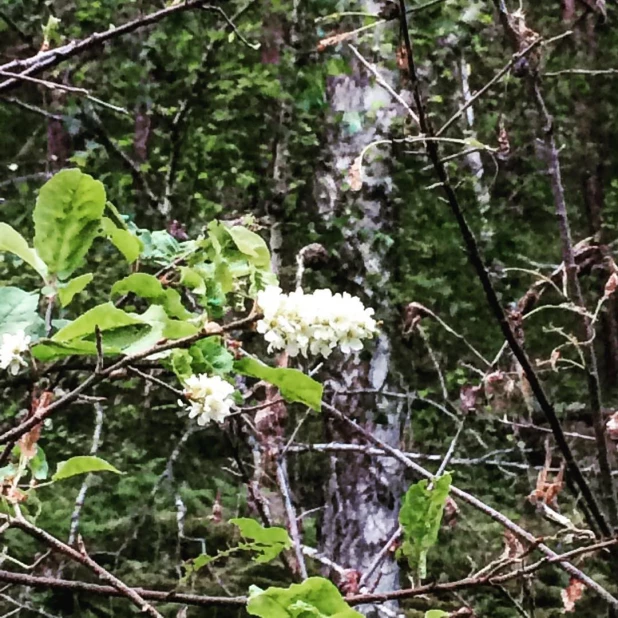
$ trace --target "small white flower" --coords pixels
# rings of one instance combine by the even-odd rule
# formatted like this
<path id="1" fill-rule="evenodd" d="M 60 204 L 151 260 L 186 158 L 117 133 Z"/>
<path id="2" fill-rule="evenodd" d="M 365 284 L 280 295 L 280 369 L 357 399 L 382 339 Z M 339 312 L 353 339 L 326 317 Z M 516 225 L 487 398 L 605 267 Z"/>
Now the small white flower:
<path id="1" fill-rule="evenodd" d="M 7 370 L 13 375 L 17 375 L 21 368 L 28 366 L 22 355 L 28 351 L 29 345 L 31 340 L 30 336 L 25 335 L 24 331 L 19 331 L 14 334 L 4 334 L 0 342 L 0 369 Z"/>
<path id="2" fill-rule="evenodd" d="M 185 382 L 184 394 L 190 400 L 189 417 L 195 420 L 201 427 L 212 421 L 222 423 L 229 416 L 233 402 L 232 396 L 235 387 L 218 376 L 209 376 L 205 374 L 191 375 Z"/>
<path id="3" fill-rule="evenodd" d="M 286 295 L 277 287 L 271 286 L 258 293 L 257 301 L 265 317 L 257 323 L 257 331 L 263 334 L 268 346 L 268 351 L 284 350 L 291 356 L 317 354 L 328 357 L 337 346 L 346 354 L 362 349 L 362 340 L 373 337 L 377 330 L 377 324 L 373 316 L 373 309 L 364 307 L 360 299 L 349 294 L 334 294 L 328 289 L 317 290 L 310 294 L 306 294 L 300 289 Z"/>

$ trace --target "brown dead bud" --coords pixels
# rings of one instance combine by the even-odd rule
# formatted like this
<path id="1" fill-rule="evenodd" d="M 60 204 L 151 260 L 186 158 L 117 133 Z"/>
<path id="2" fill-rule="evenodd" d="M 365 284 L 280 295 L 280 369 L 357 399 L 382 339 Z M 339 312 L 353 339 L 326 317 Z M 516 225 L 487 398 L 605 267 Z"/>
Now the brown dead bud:
<path id="1" fill-rule="evenodd" d="M 452 528 L 456 526 L 458 522 L 458 517 L 460 513 L 460 510 L 456 502 L 452 497 L 448 496 L 445 503 L 444 510 L 443 518 L 445 523 Z"/>
<path id="2" fill-rule="evenodd" d="M 408 335 L 412 333 L 423 318 L 432 315 L 431 312 L 418 302 L 411 302 L 406 306 L 403 321 L 403 334 Z"/>
<path id="3" fill-rule="evenodd" d="M 606 428 L 607 432 L 609 438 L 614 441 L 618 441 L 618 410 L 610 417 L 606 424 Z"/>
<path id="4" fill-rule="evenodd" d="M 585 589 L 585 584 L 580 580 L 574 577 L 571 577 L 567 588 L 561 591 L 561 596 L 563 604 L 564 612 L 574 612 L 576 602 L 580 600 Z"/>
<path id="5" fill-rule="evenodd" d="M 362 178 L 362 155 L 359 155 L 354 161 L 348 172 L 348 182 L 352 191 L 360 191 L 363 185 Z"/>
<path id="6" fill-rule="evenodd" d="M 618 273 L 613 272 L 608 279 L 605 285 L 604 292 L 604 299 L 606 299 L 613 295 L 616 290 L 618 286 Z"/>
<path id="7" fill-rule="evenodd" d="M 481 386 L 464 385 L 460 390 L 460 407 L 463 412 L 467 413 L 476 410 L 478 402 L 478 396 L 482 389 Z"/>
<path id="8" fill-rule="evenodd" d="M 344 596 L 349 596 L 354 595 L 359 593 L 359 584 L 361 576 L 358 570 L 351 569 L 347 569 L 340 583 L 339 587 Z"/>

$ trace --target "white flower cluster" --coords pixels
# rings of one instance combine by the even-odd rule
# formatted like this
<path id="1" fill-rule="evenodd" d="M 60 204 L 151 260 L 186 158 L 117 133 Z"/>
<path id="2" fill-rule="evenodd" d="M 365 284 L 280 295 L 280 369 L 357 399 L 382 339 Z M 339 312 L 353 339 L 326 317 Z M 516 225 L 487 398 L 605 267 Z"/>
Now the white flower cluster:
<path id="1" fill-rule="evenodd" d="M 17 375 L 21 368 L 28 366 L 22 355 L 27 352 L 31 339 L 29 336 L 25 335 L 24 331 L 19 331 L 14 334 L 5 333 L 2 337 L 0 343 L 0 369 L 7 370 L 13 375 Z"/>
<path id="2" fill-rule="evenodd" d="M 281 289 L 275 286 L 270 286 L 258 293 L 257 302 L 264 316 L 257 324 L 257 329 L 269 344 L 268 351 L 285 350 L 291 357 L 300 354 L 306 357 L 308 353 L 328 357 L 335 348 L 339 347 L 344 354 L 362 349 L 362 340 L 373 337 L 377 330 L 377 324 L 373 316 L 373 309 L 364 307 L 360 299 L 347 293 L 334 294 L 328 289 L 321 289 L 308 294 L 299 289 L 289 294 L 284 294 Z"/>
<path id="3" fill-rule="evenodd" d="M 190 400 L 189 417 L 197 420 L 198 425 L 203 426 L 212 421 L 222 423 L 231 412 L 230 408 L 233 404 L 232 396 L 235 387 L 218 376 L 209 376 L 205 374 L 191 375 L 184 383 L 184 394 Z"/>

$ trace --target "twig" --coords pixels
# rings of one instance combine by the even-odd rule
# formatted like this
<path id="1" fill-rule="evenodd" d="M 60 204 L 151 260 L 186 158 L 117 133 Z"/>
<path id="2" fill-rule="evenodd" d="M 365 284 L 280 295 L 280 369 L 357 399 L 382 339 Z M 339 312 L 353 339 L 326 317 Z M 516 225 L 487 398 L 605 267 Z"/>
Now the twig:
<path id="1" fill-rule="evenodd" d="M 28 58 L 13 60 L 0 66 L 0 71 L 14 71 L 23 69 L 21 76 L 27 75 L 31 76 L 36 75 L 92 48 L 144 27 L 154 24 L 174 14 L 197 9 L 209 6 L 205 0 L 187 0 L 187 1 L 167 7 L 136 19 L 117 27 L 112 27 L 105 31 L 95 33 L 79 41 L 73 41 L 63 46 L 39 53 Z M 13 89 L 19 85 L 20 81 L 11 77 L 0 84 L 0 92 L 6 92 Z"/>
<path id="2" fill-rule="evenodd" d="M 126 596 L 115 587 L 84 582 L 68 580 L 51 577 L 40 577 L 0 570 L 0 581 L 6 582 L 13 585 L 20 585 L 45 590 L 63 590 L 93 594 L 106 597 L 122 597 Z M 179 593 L 175 591 L 161 591 L 136 588 L 130 589 L 146 600 L 167 603 L 176 603 L 206 607 L 215 606 L 235 608 L 239 609 L 247 605 L 247 597 L 220 597 L 203 595 Z"/>
<path id="3" fill-rule="evenodd" d="M 456 194 L 450 182 L 446 169 L 440 160 L 439 144 L 429 138 L 426 143 L 426 148 L 439 182 L 444 192 L 450 208 L 457 222 L 471 262 L 484 291 L 488 303 L 513 353 L 523 370 L 534 394 L 551 427 L 558 446 L 567 464 L 568 468 L 588 507 L 603 534 L 609 536 L 610 530 L 604 515 L 600 509 L 588 483 L 584 477 L 565 437 L 558 417 L 528 357 L 513 331 L 499 300 L 479 249 L 473 232 L 468 224 Z M 405 10 L 405 0 L 399 0 L 400 10 L 401 28 L 408 61 L 408 72 L 419 117 L 422 133 L 428 136 L 433 136 L 433 129 L 425 110 L 417 74 Z"/>
<path id="4" fill-rule="evenodd" d="M 375 65 L 370 64 L 359 52 L 353 44 L 349 44 L 348 46 L 356 57 L 374 76 L 378 84 L 384 88 L 388 93 L 402 105 L 409 115 L 415 122 L 418 125 L 419 120 L 417 114 L 412 110 L 408 104 L 384 79 L 379 73 Z"/>
<path id="5" fill-rule="evenodd" d="M 485 514 L 505 528 L 510 530 L 518 537 L 533 545 L 547 557 L 556 560 L 556 564 L 563 570 L 581 580 L 584 585 L 594 591 L 609 604 L 618 609 L 618 599 L 614 598 L 606 589 L 568 561 L 561 560 L 559 555 L 533 535 L 501 513 L 472 495 L 452 485 L 450 490 L 452 494 Z M 423 477 L 431 480 L 435 478 L 432 473 L 416 463 L 399 450 L 392 447 L 377 438 L 371 433 L 330 404 L 323 402 L 322 406 L 329 414 L 346 423 L 369 442 L 385 451 L 398 460 L 405 466 Z"/>
<path id="6" fill-rule="evenodd" d="M 277 477 L 279 488 L 283 497 L 288 521 L 288 525 L 294 545 L 295 553 L 301 577 L 304 581 L 308 577 L 302 549 L 302 543 L 300 535 L 296 513 L 292 503 L 290 493 L 285 466 L 285 460 L 277 458 L 276 466 L 277 470 Z"/>
<path id="7" fill-rule="evenodd" d="M 79 551 L 64 543 L 40 528 L 21 518 L 8 519 L 5 515 L 2 519 L 9 522 L 11 526 L 19 529 L 53 549 L 67 556 L 92 571 L 101 579 L 108 582 L 119 592 L 134 603 L 144 613 L 155 618 L 163 618 L 163 616 L 133 589 L 129 587 L 94 561 L 84 550 Z"/>
<path id="8" fill-rule="evenodd" d="M 79 526 L 80 515 L 85 502 L 86 495 L 91 481 L 92 475 L 88 474 L 83 482 L 75 502 L 74 509 L 70 521 L 70 531 L 68 541 L 68 545 L 72 546 L 75 541 Z M 95 413 L 95 424 L 90 451 L 90 455 L 96 455 L 100 444 L 104 415 L 103 406 L 99 403 L 95 403 L 94 407 Z"/>
<path id="9" fill-rule="evenodd" d="M 9 72 L 0 70 L 0 76 L 14 78 L 12 79 L 21 80 L 40 85 L 51 90 L 59 90 L 83 96 L 94 103 L 125 115 L 130 115 L 126 109 L 114 105 L 92 96 L 88 90 L 83 88 L 70 86 L 36 78 L 23 74 Z"/>

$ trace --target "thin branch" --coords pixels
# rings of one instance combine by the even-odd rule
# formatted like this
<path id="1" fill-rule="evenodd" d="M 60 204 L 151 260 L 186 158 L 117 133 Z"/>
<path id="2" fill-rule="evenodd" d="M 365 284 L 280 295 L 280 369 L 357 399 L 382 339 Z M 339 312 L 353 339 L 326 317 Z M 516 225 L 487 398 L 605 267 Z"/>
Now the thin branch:
<path id="1" fill-rule="evenodd" d="M 95 97 L 86 89 L 79 87 L 70 86 L 36 78 L 23 74 L 9 72 L 0 70 L 0 76 L 7 77 L 40 85 L 51 90 L 59 90 L 83 96 L 94 103 L 128 116 L 129 112 L 125 109 L 111 104 Z"/>
<path id="2" fill-rule="evenodd" d="M 106 42 L 158 22 L 174 14 L 211 6 L 204 0 L 187 0 L 181 3 L 176 4 L 135 19 L 120 26 L 110 28 L 106 31 L 95 33 L 79 41 L 73 41 L 60 47 L 36 54 L 28 58 L 13 60 L 0 66 L 0 72 L 24 70 L 19 74 L 31 76 L 40 74 L 44 71 L 60 64 L 66 60 L 83 53 Z M 19 86 L 20 80 L 11 77 L 0 84 L 0 92 L 6 92 Z"/>
<path id="3" fill-rule="evenodd" d="M 87 492 L 91 481 L 92 475 L 88 474 L 83 482 L 75 502 L 74 509 L 70 521 L 70 531 L 68 540 L 68 544 L 72 546 L 74 544 L 78 531 L 81 511 L 84 505 Z M 104 417 L 103 406 L 99 403 L 95 403 L 94 407 L 95 413 L 95 424 L 90 451 L 89 455 L 96 455 L 100 444 Z"/>
<path id="4" fill-rule="evenodd" d="M 529 532 L 498 511 L 483 502 L 474 496 L 455 486 L 451 486 L 451 494 L 469 504 L 515 534 L 519 538 L 528 542 L 550 559 L 555 560 L 557 565 L 563 570 L 581 580 L 584 585 L 595 592 L 614 608 L 618 609 L 618 599 L 614 598 L 606 589 L 568 561 L 561 560 L 559 555 Z M 392 447 L 379 439 L 330 404 L 323 402 L 322 408 L 337 419 L 346 423 L 369 442 L 385 451 L 394 457 L 409 469 L 413 470 L 422 477 L 434 480 L 435 476 L 431 472 L 414 462 L 398 449 Z"/>
<path id="5" fill-rule="evenodd" d="M 84 566 L 94 573 L 101 579 L 107 582 L 125 597 L 133 602 L 143 613 L 155 618 L 163 618 L 163 616 L 133 589 L 129 587 L 93 560 L 83 549 L 79 551 L 64 543 L 40 528 L 28 522 L 22 518 L 8 518 L 3 516 L 3 520 L 9 522 L 11 527 L 18 528 L 30 536 L 42 542 L 52 549 L 69 557 L 76 562 Z"/>
<path id="6" fill-rule="evenodd" d="M 573 479 L 599 527 L 606 536 L 610 536 L 610 529 L 604 515 L 600 509 L 589 485 L 584 477 L 565 437 L 558 417 L 526 353 L 514 333 L 497 295 L 481 254 L 474 234 L 467 221 L 445 167 L 441 162 L 439 146 L 433 139 L 427 139 L 426 148 L 439 182 L 444 192 L 450 208 L 457 222 L 471 262 L 484 291 L 489 306 L 504 336 L 530 384 L 531 389 L 551 427 L 558 446 L 563 455 Z M 431 137 L 434 133 L 429 118 L 426 113 L 416 69 L 405 10 L 405 0 L 399 0 L 401 25 L 408 64 L 408 72 L 423 134 Z"/>
<path id="7" fill-rule="evenodd" d="M 285 462 L 278 458 L 276 463 L 277 471 L 277 479 L 280 491 L 284 500 L 285 509 L 288 521 L 288 525 L 294 545 L 295 553 L 301 577 L 304 581 L 308 576 L 303 554 L 302 546 L 296 513 L 291 499 L 289 486 L 285 466 Z"/>
<path id="8" fill-rule="evenodd" d="M 40 577 L 0 570 L 0 581 L 15 585 L 25 586 L 43 590 L 63 590 L 93 594 L 106 597 L 125 597 L 117 588 L 111 586 L 94 584 L 85 582 L 68 580 L 51 577 Z M 247 597 L 221 597 L 179 593 L 175 591 L 160 591 L 137 588 L 130 589 L 146 600 L 167 603 L 175 603 L 207 607 L 214 606 L 235 608 L 240 609 L 247 605 Z"/>

